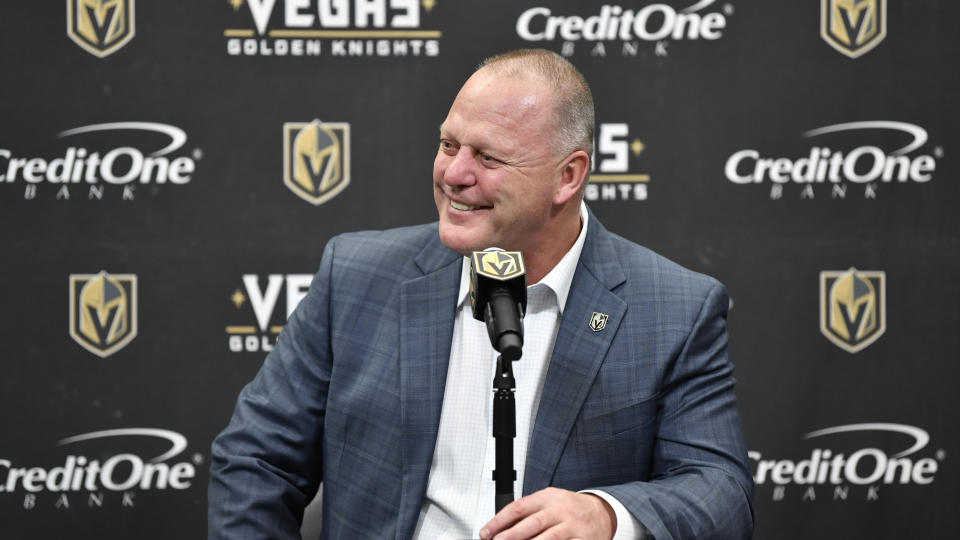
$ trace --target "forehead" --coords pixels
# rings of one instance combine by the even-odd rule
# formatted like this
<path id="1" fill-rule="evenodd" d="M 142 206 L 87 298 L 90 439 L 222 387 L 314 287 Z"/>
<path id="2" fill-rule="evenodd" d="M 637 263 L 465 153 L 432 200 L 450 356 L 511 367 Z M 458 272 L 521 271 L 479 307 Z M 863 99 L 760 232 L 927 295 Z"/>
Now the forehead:
<path id="1" fill-rule="evenodd" d="M 553 124 L 553 98 L 545 84 L 533 77 L 506 77 L 481 71 L 474 74 L 465 84 L 457 96 L 441 128 L 443 133 L 456 138 L 463 144 L 503 147 L 504 150 L 514 150 L 518 147 L 532 147 L 545 145 L 544 141 L 549 138 Z"/>

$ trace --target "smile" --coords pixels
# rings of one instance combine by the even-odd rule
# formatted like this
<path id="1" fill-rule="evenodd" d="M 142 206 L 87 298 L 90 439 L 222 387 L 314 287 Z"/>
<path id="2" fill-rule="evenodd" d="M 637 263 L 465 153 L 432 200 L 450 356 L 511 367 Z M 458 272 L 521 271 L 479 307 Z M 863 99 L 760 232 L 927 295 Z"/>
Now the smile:
<path id="1" fill-rule="evenodd" d="M 475 210 L 481 207 L 477 206 L 471 206 L 462 204 L 455 201 L 451 200 L 450 205 L 455 209 L 463 211 L 468 211 Z"/>

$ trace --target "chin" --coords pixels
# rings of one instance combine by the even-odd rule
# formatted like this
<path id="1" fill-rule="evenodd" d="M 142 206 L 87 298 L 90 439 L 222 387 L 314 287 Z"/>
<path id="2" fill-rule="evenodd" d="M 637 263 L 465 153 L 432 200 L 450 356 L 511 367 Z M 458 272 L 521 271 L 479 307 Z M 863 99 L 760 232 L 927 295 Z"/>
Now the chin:
<path id="1" fill-rule="evenodd" d="M 439 227 L 439 235 L 442 242 L 446 247 L 454 251 L 467 256 L 472 252 L 482 250 L 490 246 L 474 237 L 469 231 L 465 231 L 461 228 L 446 224 L 441 220 Z"/>

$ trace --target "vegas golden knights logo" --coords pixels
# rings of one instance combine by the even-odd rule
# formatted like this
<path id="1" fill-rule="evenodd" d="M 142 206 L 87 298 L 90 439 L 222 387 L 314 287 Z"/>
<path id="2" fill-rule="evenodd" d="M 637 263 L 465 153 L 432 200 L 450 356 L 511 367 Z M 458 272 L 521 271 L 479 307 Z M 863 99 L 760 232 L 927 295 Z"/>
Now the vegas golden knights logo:
<path id="1" fill-rule="evenodd" d="M 886 37 L 886 0 L 821 0 L 821 37 L 836 50 L 852 58 L 856 58 L 866 53 L 880 43 Z"/>
<path id="2" fill-rule="evenodd" d="M 589 322 L 589 327 L 595 332 L 602 331 L 605 327 L 608 319 L 608 315 L 604 313 L 594 311 Z"/>
<path id="3" fill-rule="evenodd" d="M 525 274 L 525 268 L 521 252 L 496 251 L 476 251 L 472 252 L 471 266 L 471 278 L 469 282 L 469 291 L 471 306 L 477 306 L 476 277 L 472 273 L 501 281 L 507 281 Z"/>
<path id="4" fill-rule="evenodd" d="M 67 35 L 84 50 L 101 58 L 114 53 L 125 45 L 135 36 L 134 0 L 67 0 Z"/>
<path id="5" fill-rule="evenodd" d="M 128 344 L 137 335 L 137 277 L 132 274 L 110 274 L 102 270 L 99 274 L 70 274 L 70 334 L 72 338 L 89 351 L 104 358 L 116 352 Z"/>
<path id="6" fill-rule="evenodd" d="M 506 281 L 525 273 L 524 263 L 520 252 L 497 251 L 478 251 L 473 253 L 473 265 L 477 273 L 494 279 Z"/>
<path id="7" fill-rule="evenodd" d="M 856 353 L 876 341 L 885 331 L 885 273 L 881 271 L 860 271 L 852 268 L 845 271 L 825 271 L 820 273 L 820 322 L 821 332 L 834 344 L 850 353 Z"/>
<path id="8" fill-rule="evenodd" d="M 327 123 L 316 120 L 310 123 L 284 123 L 284 183 L 298 196 L 314 205 L 322 204 L 339 194 L 350 183 L 350 132 L 348 123 Z"/>

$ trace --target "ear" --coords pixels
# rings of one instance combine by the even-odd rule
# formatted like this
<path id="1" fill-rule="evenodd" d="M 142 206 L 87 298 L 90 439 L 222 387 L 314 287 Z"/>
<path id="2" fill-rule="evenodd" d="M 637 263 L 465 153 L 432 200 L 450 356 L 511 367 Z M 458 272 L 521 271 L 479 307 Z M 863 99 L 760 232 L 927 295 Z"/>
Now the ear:
<path id="1" fill-rule="evenodd" d="M 563 205 L 573 198 L 582 191 L 582 188 L 588 180 L 588 176 L 590 168 L 590 156 L 585 152 L 581 150 L 576 150 L 569 155 L 561 165 L 560 178 L 560 182 L 554 194 L 554 204 L 559 205 Z"/>

